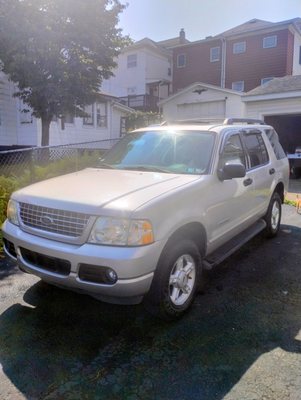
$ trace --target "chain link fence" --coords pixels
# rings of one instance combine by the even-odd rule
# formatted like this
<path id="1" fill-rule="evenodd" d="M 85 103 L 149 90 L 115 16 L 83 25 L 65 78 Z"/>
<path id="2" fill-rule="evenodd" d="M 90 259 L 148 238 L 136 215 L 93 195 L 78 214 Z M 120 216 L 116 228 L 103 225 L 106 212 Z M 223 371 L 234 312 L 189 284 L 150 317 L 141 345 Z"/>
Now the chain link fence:
<path id="1" fill-rule="evenodd" d="M 32 175 L 32 181 L 34 181 L 34 170 L 36 166 L 45 166 L 56 163 L 60 160 L 70 160 L 74 165 L 74 172 L 80 167 L 85 167 L 81 164 L 85 160 L 95 160 L 121 139 L 117 139 L 113 139 L 72 144 L 55 146 L 39 147 L 35 147 L 18 150 L 0 151 L 0 176 L 10 177 L 11 176 L 18 176 L 26 171 L 30 171 Z"/>

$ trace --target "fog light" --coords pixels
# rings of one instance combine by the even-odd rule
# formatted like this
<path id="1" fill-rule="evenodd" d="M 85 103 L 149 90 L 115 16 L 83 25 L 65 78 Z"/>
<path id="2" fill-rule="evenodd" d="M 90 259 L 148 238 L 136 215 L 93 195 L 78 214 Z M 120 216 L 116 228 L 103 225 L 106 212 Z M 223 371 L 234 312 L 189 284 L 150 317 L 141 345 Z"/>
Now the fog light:
<path id="1" fill-rule="evenodd" d="M 112 284 L 116 283 L 117 279 L 118 279 L 117 275 L 115 271 L 109 268 L 108 268 L 106 272 L 106 276 L 110 283 Z"/>

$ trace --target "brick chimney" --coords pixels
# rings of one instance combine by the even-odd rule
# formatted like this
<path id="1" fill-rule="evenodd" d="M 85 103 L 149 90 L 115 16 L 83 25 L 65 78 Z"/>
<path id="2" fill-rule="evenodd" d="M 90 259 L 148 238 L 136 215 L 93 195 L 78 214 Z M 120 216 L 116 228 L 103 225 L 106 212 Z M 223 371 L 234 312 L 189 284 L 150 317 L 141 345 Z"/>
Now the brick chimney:
<path id="1" fill-rule="evenodd" d="M 183 28 L 180 30 L 179 37 L 179 42 L 180 44 L 184 44 L 186 40 L 186 37 L 184 29 Z"/>

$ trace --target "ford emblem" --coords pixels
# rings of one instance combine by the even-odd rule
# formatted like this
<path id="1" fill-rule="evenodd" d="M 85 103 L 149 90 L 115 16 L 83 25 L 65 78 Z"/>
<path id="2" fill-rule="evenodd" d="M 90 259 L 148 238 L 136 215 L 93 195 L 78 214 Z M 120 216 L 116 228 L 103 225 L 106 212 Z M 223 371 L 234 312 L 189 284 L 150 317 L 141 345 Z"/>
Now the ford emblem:
<path id="1" fill-rule="evenodd" d="M 44 215 L 42 216 L 41 216 L 40 220 L 43 225 L 52 225 L 54 223 L 53 219 L 49 216 L 48 215 Z"/>

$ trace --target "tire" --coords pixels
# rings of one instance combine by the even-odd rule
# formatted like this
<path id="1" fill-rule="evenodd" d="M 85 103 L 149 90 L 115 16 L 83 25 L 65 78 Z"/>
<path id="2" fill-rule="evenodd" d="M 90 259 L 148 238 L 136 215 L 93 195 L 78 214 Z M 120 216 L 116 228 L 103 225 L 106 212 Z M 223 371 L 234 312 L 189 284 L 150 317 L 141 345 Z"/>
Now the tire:
<path id="1" fill-rule="evenodd" d="M 144 304 L 147 310 L 155 316 L 168 321 L 177 319 L 182 316 L 192 303 L 196 292 L 199 288 L 202 279 L 201 257 L 198 249 L 195 243 L 190 240 L 185 240 L 178 243 L 174 243 L 166 248 L 161 255 L 149 293 L 145 297 Z"/>
<path id="2" fill-rule="evenodd" d="M 270 238 L 275 237 L 278 233 L 280 228 L 281 216 L 281 206 L 282 204 L 281 199 L 278 193 L 274 192 L 270 201 L 269 207 L 267 212 L 264 218 L 267 224 L 265 231 L 266 231 L 266 236 Z"/>

